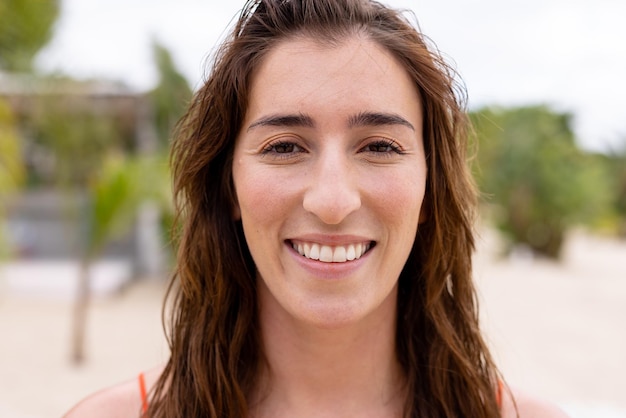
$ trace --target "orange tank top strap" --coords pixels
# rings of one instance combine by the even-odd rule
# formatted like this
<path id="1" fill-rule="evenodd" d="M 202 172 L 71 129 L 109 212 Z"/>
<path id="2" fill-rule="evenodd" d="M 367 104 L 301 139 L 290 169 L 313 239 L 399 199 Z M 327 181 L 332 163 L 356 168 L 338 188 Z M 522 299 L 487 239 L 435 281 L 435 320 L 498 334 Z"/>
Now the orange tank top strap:
<path id="1" fill-rule="evenodd" d="M 144 374 L 140 373 L 138 377 L 139 383 L 139 387 L 142 404 L 142 414 L 146 413 L 148 409 L 148 403 L 146 387 Z"/>
<path id="2" fill-rule="evenodd" d="M 496 397 L 496 401 L 499 408 L 503 407 L 502 406 L 502 400 L 503 395 L 504 385 L 503 381 L 500 379 L 498 379 L 497 382 Z"/>

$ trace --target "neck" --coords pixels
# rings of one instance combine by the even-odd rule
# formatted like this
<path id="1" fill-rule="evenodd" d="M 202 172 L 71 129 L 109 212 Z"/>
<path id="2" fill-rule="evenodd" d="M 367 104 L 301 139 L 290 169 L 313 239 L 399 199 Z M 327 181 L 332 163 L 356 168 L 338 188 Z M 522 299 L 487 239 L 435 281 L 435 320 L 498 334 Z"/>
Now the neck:
<path id="1" fill-rule="evenodd" d="M 380 309 L 357 323 L 329 329 L 299 322 L 280 310 L 264 309 L 261 302 L 261 334 L 266 363 L 260 379 L 261 384 L 252 400 L 251 405 L 255 416 L 297 416 L 301 417 L 320 416 L 400 417 L 404 404 L 403 388 L 404 377 L 397 359 L 395 342 L 396 324 L 396 292 Z"/>

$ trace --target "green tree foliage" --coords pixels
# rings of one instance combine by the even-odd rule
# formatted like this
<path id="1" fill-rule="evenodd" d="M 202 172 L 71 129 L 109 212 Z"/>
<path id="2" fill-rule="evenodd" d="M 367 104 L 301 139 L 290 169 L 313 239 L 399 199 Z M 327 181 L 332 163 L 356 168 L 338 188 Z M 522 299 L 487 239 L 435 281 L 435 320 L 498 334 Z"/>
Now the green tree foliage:
<path id="1" fill-rule="evenodd" d="M 193 94 L 187 80 L 177 68 L 171 54 L 167 48 L 155 41 L 152 46 L 153 50 L 154 63 L 158 72 L 158 84 L 148 95 L 153 112 L 158 144 L 156 153 L 166 159 L 169 151 L 170 141 L 175 125 L 186 110 Z M 161 200 L 161 225 L 165 241 L 169 241 L 169 234 L 173 225 L 173 209 L 170 202 Z M 169 180 L 166 185 L 169 194 Z"/>
<path id="2" fill-rule="evenodd" d="M 552 258 L 558 258 L 568 229 L 577 224 L 594 222 L 610 205 L 610 191 L 604 166 L 595 158 L 581 151 L 576 145 L 569 114 L 557 113 L 544 106 L 506 109 L 486 108 L 471 114 L 480 148 L 475 169 L 478 182 L 486 202 L 491 208 L 495 224 L 508 238 L 511 246 L 525 244 L 537 253 Z"/>
<path id="3" fill-rule="evenodd" d="M 59 0 L 1 0 L 0 5 L 0 69 L 11 72 L 29 72 L 32 68 L 32 62 L 35 55 L 51 38 L 54 24 L 59 14 Z"/>
<path id="4" fill-rule="evenodd" d="M 46 184 L 68 187 L 85 187 L 93 175 L 100 167 L 102 163 L 102 158 L 106 151 L 116 147 L 115 139 L 119 137 L 119 133 L 115 124 L 111 119 L 88 112 L 70 113 L 56 110 L 49 106 L 46 111 L 39 115 L 35 127 L 35 137 L 41 153 L 48 153 L 50 163 L 48 167 L 35 167 L 43 171 L 33 171 L 31 181 L 37 184 Z"/>
<path id="5" fill-rule="evenodd" d="M 88 186 L 90 206 L 87 212 L 88 219 L 87 226 L 88 231 L 85 251 L 82 258 L 77 296 L 74 307 L 72 345 L 72 361 L 78 365 L 85 360 L 85 345 L 86 319 L 89 300 L 90 279 L 89 273 L 92 263 L 100 254 L 105 246 L 110 240 L 126 233 L 131 227 L 140 206 L 147 201 L 154 202 L 166 210 L 171 208 L 167 159 L 163 156 L 128 157 L 121 153 L 111 152 L 103 157 L 103 163 L 94 175 Z"/>
<path id="6" fill-rule="evenodd" d="M 98 254 L 109 240 L 127 232 L 131 226 L 139 206 L 146 201 L 156 202 L 159 206 L 166 209 L 170 206 L 169 175 L 167 161 L 164 157 L 158 156 L 126 157 L 121 154 L 113 153 L 105 158 L 101 169 L 90 185 L 89 190 L 92 206 L 90 211 L 89 228 L 89 241 L 87 245 L 88 257 L 92 258 Z"/>
<path id="7" fill-rule="evenodd" d="M 25 173 L 22 158 L 20 143 L 15 126 L 14 118 L 10 108 L 4 101 L 0 100 L 0 259 L 6 253 L 8 249 L 4 239 L 2 222 L 5 216 L 4 200 L 6 199 L 6 195 L 14 191 L 20 186 L 23 181 Z"/>
<path id="8" fill-rule="evenodd" d="M 13 115 L 9 106 L 4 101 L 0 100 L 0 195 L 14 190 L 22 183 L 24 176 L 24 168 L 22 162 L 21 146 L 17 132 Z"/>
<path id="9" fill-rule="evenodd" d="M 157 43 L 153 43 L 153 53 L 159 76 L 159 81 L 157 87 L 151 91 L 150 96 L 154 113 L 158 139 L 160 150 L 166 150 L 169 146 L 169 141 L 172 130 L 178 120 L 184 112 L 192 95 L 192 92 L 187 81 L 184 77 L 177 69 L 169 51 L 164 47 Z"/>
<path id="10" fill-rule="evenodd" d="M 615 213 L 618 232 L 621 237 L 626 238 L 626 136 L 620 145 L 611 151 L 606 157 L 606 164 L 610 172 L 610 176 L 614 190 L 614 199 L 613 206 Z"/>

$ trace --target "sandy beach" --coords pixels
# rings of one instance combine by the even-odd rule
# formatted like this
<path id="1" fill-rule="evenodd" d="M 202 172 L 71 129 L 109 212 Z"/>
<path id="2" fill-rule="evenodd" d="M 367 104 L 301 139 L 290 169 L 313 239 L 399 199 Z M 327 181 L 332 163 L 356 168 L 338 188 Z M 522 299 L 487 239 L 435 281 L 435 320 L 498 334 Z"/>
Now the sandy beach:
<path id="1" fill-rule="evenodd" d="M 563 263 L 558 264 L 544 260 L 534 260 L 522 255 L 506 260 L 498 260 L 485 242 L 492 238 L 485 237 L 477 257 L 476 273 L 481 302 L 481 310 L 485 332 L 502 371 L 510 384 L 556 402 L 575 418 L 626 418 L 626 325 L 626 243 L 578 234 L 570 238 L 565 251 Z"/>
<path id="2" fill-rule="evenodd" d="M 562 264 L 533 259 L 523 253 L 508 259 L 499 259 L 495 253 L 495 234 L 483 233 L 476 258 L 476 274 L 485 333 L 502 371 L 510 384 L 550 399 L 562 406 L 574 418 L 626 418 L 626 249 L 626 242 L 577 233 L 569 239 Z M 60 295 L 32 294 L 17 291 L 6 277 L 7 269 L 0 266 L 0 418 L 58 418 L 80 399 L 100 388 L 135 377 L 138 373 L 161 363 L 167 358 L 167 349 L 161 325 L 161 305 L 165 288 L 164 281 L 142 280 L 123 287 L 119 291 L 104 293 L 94 299 L 88 317 L 87 362 L 78 368 L 70 363 L 71 298 Z"/>

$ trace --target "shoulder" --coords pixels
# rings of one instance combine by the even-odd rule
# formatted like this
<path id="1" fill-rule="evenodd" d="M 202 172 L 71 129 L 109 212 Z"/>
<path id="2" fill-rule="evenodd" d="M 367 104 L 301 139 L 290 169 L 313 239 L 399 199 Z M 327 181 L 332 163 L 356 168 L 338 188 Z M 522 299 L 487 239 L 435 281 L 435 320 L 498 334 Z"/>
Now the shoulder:
<path id="1" fill-rule="evenodd" d="M 141 400 L 138 381 L 135 379 L 99 391 L 89 396 L 80 402 L 65 415 L 64 418 L 80 418 L 84 417 L 97 418 L 101 417 L 124 418 L 139 417 L 141 409 Z"/>
<path id="2" fill-rule="evenodd" d="M 140 386 L 138 376 L 130 380 L 99 391 L 87 397 L 81 401 L 68 412 L 63 418 L 137 418 L 141 416 L 142 400 Z M 162 371 L 162 366 L 149 372 L 145 373 L 145 378 L 146 390 L 149 392 L 158 379 Z"/>
<path id="3" fill-rule="evenodd" d="M 505 393 L 503 397 L 502 414 L 502 418 L 568 418 L 568 415 L 554 404 L 514 388 L 512 388 L 510 393 Z"/>

